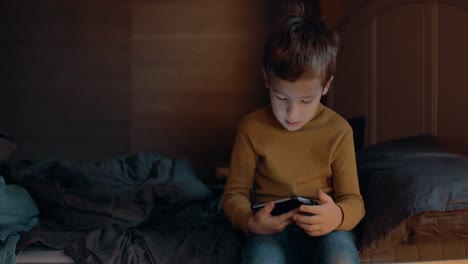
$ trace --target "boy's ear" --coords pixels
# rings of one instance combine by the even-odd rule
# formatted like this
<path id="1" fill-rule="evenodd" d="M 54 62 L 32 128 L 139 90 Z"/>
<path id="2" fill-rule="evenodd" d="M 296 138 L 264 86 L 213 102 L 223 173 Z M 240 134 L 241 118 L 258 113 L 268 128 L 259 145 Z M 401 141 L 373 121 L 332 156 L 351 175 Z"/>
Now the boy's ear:
<path id="1" fill-rule="evenodd" d="M 269 86 L 268 77 L 266 73 L 264 68 L 262 68 L 264 82 L 265 84 L 265 86 L 268 90 Z"/>
<path id="2" fill-rule="evenodd" d="M 333 83 L 334 76 L 331 76 L 330 80 L 327 82 L 322 92 L 322 96 L 326 95 L 328 92 L 330 88 L 332 81 Z"/>

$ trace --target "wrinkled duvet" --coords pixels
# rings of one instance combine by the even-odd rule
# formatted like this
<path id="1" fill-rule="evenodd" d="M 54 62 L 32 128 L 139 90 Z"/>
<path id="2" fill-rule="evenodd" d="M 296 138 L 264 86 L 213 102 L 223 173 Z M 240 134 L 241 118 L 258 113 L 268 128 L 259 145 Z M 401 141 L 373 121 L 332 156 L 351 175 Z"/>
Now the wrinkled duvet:
<path id="1" fill-rule="evenodd" d="M 17 253 L 29 245 L 37 243 L 56 249 L 62 249 L 77 263 L 237 263 L 239 243 L 238 235 L 228 223 L 222 214 L 219 200 L 220 194 L 197 179 L 187 160 L 172 160 L 153 153 L 137 153 L 103 162 L 95 163 L 74 162 L 62 160 L 22 161 L 3 168 L 3 173 L 7 175 L 7 181 L 24 187 L 29 193 L 38 206 L 40 214 L 39 223 L 31 230 L 22 234 L 16 248 Z"/>

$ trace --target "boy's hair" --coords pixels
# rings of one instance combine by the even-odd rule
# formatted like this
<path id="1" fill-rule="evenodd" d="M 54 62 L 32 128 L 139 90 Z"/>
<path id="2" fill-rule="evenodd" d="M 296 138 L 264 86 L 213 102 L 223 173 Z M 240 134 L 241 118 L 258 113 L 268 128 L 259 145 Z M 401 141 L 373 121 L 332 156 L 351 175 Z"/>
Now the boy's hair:
<path id="1" fill-rule="evenodd" d="M 324 22 L 320 16 L 320 6 L 313 7 L 302 3 L 290 4 L 279 31 L 268 39 L 264 48 L 263 64 L 264 70 L 268 77 L 274 75 L 282 79 L 293 82 L 302 77 L 320 78 L 323 86 L 333 75 L 335 70 L 336 60 L 339 42 L 339 37 L 337 32 L 327 30 Z"/>

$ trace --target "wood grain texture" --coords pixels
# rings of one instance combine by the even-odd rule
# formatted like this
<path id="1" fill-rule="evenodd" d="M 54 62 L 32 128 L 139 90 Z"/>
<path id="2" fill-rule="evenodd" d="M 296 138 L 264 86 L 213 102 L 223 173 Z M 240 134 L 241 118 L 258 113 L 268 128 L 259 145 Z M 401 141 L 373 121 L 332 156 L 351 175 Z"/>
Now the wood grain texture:
<path id="1" fill-rule="evenodd" d="M 268 100 L 261 73 L 262 50 L 265 40 L 278 24 L 281 9 L 292 0 L 228 0 L 224 1 L 210 0 L 191 1 L 187 0 L 138 0 L 98 1 L 46 0 L 42 1 L 8 0 L 0 3 L 0 25 L 4 39 L 0 44 L 3 66 L 0 75 L 0 127 L 10 133 L 18 142 L 16 158 L 43 158 L 54 157 L 93 160 L 99 160 L 138 151 L 151 151 L 175 158 L 184 156 L 190 159 L 204 178 L 215 172 L 215 166 L 228 163 L 238 121 L 246 114 L 266 104 Z M 328 10 L 345 5 L 341 3 L 327 3 Z"/>
<path id="2" fill-rule="evenodd" d="M 351 13 L 340 24 L 343 34 L 342 52 L 338 60 L 344 58 L 344 63 L 354 63 L 355 68 L 338 67 L 337 80 L 342 74 L 348 78 L 347 82 L 336 82 L 332 100 L 343 115 L 348 116 L 363 115 L 367 117 L 367 125 L 371 127 L 367 137 L 367 143 L 377 143 L 382 141 L 421 134 L 435 134 L 455 149 L 463 153 L 468 153 L 468 141 L 466 137 L 468 127 L 462 118 L 455 117 L 468 111 L 466 101 L 468 80 L 464 72 L 468 67 L 468 57 L 464 47 L 468 44 L 465 26 L 468 22 L 468 1 L 431 0 L 427 1 L 420 0 L 404 1 L 400 0 L 364 1 L 357 1 Z M 363 47 L 356 47 L 356 42 L 362 42 L 365 50 L 364 55 L 371 60 L 355 59 L 351 62 L 349 58 L 356 56 Z M 350 74 L 351 71 L 365 74 L 366 84 L 371 84 L 369 89 L 362 89 L 362 74 Z M 373 111 L 362 110 L 359 97 L 364 97 L 369 107 Z M 341 103 L 353 92 L 356 105 L 348 102 Z M 361 31 L 369 32 L 362 36 Z"/>
<path id="3" fill-rule="evenodd" d="M 197 2 L 189 1 L 142 1 L 135 2 L 132 18 L 132 77 L 133 81 L 131 146 L 131 150 L 154 150 L 174 157 L 185 156 L 192 160 L 200 173 L 214 174 L 214 168 L 229 161 L 237 123 L 246 113 L 261 106 L 265 100 L 266 94 L 261 73 L 261 59 L 263 45 L 269 32 L 271 5 L 266 1 L 231 0 L 227 1 L 206 0 Z"/>
<path id="4" fill-rule="evenodd" d="M 423 61 L 423 49 L 425 42 L 423 35 L 423 26 L 421 17 L 424 13 L 425 4 L 408 4 L 379 16 L 377 32 L 377 85 L 378 89 L 377 96 L 377 140 L 381 141 L 398 138 L 403 135 L 415 135 L 424 133 L 424 93 L 425 89 L 423 79 L 424 68 Z"/>
<path id="5" fill-rule="evenodd" d="M 440 136 L 463 152 L 468 154 L 468 125 L 466 115 L 468 108 L 467 100 L 468 96 L 468 76 L 466 72 L 468 68 L 468 53 L 466 50 L 468 43 L 468 35 L 461 32 L 466 32 L 468 23 L 468 8 L 462 8 L 456 5 L 440 5 L 438 9 L 439 13 L 438 68 L 437 90 L 438 100 L 438 132 Z"/>
<path id="6" fill-rule="evenodd" d="M 130 55 L 130 23 L 128 11 L 131 4 L 121 1 L 7 1 L 2 4 L 1 14 L 3 39 L 1 45 L 2 60 L 0 110 L 0 126 L 14 137 L 18 145 L 16 158 L 41 158 L 56 157 L 78 159 L 102 159 L 125 153 L 129 150 L 128 144 L 130 117 L 130 73 L 129 69 Z"/>

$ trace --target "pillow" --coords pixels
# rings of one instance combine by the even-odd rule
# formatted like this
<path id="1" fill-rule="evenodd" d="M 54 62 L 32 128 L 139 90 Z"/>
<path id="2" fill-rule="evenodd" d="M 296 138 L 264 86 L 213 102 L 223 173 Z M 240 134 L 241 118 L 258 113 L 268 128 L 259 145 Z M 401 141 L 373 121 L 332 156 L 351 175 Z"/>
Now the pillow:
<path id="1" fill-rule="evenodd" d="M 3 161 L 7 161 L 11 156 L 16 148 L 16 144 L 14 142 L 11 137 L 9 137 L 6 133 L 2 133 L 0 130 L 0 162 Z"/>
<path id="2" fill-rule="evenodd" d="M 364 146 L 365 136 L 365 118 L 363 117 L 359 117 L 355 118 L 347 119 L 348 122 L 352 128 L 353 132 L 353 135 L 355 150 L 359 150 Z"/>
<path id="3" fill-rule="evenodd" d="M 356 153 L 360 185 L 366 209 L 366 215 L 358 227 L 360 238 L 360 247 L 363 252 L 376 252 L 399 244 L 409 242 L 411 233 L 415 234 L 416 227 L 407 223 L 417 223 L 418 217 L 425 216 L 424 212 L 468 212 L 468 159 L 464 156 L 454 154 L 445 149 L 438 138 L 431 136 L 415 136 L 386 142 L 372 146 Z M 468 231 L 468 227 L 465 220 L 465 226 L 461 227 Z M 441 228 L 434 225 L 430 228 Z M 427 234 L 424 239 L 428 239 Z"/>

